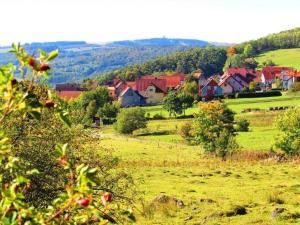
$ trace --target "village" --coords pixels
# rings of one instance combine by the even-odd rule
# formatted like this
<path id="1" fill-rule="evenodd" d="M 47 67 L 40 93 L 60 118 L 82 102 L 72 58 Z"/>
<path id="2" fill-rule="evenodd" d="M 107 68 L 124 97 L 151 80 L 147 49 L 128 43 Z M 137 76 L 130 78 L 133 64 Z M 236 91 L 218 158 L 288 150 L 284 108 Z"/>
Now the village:
<path id="1" fill-rule="evenodd" d="M 289 90 L 295 82 L 300 82 L 300 71 L 287 67 L 270 67 L 264 67 L 260 70 L 249 69 L 245 68 L 229 68 L 222 74 L 218 74 L 207 78 L 200 72 L 196 72 L 191 75 L 198 81 L 198 95 L 200 100 L 205 101 L 232 96 L 237 93 L 244 92 L 267 92 L 274 89 L 279 90 Z M 185 81 L 189 75 L 187 74 L 178 74 L 177 73 L 170 75 L 149 75 L 143 76 L 136 80 L 124 82 L 120 79 L 116 79 L 101 86 L 106 87 L 112 100 L 119 102 L 122 107 L 127 107 L 153 105 L 162 104 L 163 100 L 170 90 L 176 91 L 183 87 Z M 99 85 L 95 83 L 89 88 L 83 88 L 78 85 L 70 84 L 57 84 L 55 90 L 59 97 L 67 100 L 71 100 L 79 97 L 81 93 L 90 90 L 96 89 Z"/>

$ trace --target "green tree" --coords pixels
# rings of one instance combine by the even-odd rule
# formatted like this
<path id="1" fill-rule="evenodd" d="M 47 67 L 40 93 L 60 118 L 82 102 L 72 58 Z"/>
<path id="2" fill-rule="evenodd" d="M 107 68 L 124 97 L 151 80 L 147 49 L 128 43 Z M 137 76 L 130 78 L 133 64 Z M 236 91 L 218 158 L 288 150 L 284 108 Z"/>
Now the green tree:
<path id="1" fill-rule="evenodd" d="M 163 104 L 163 108 L 167 110 L 168 111 L 170 116 L 175 116 L 179 114 L 182 114 L 183 110 L 181 101 L 180 100 L 175 91 L 170 91 L 166 97 L 165 98 Z"/>
<path id="2" fill-rule="evenodd" d="M 97 109 L 100 107 L 102 107 L 105 103 L 109 102 L 109 97 L 108 90 L 104 87 L 97 87 L 96 90 L 89 91 L 83 92 L 79 100 L 79 101 L 84 109 L 86 109 L 90 102 L 94 100 L 95 100 L 96 105 Z"/>
<path id="3" fill-rule="evenodd" d="M 88 125 L 90 125 L 92 123 L 93 119 L 95 116 L 97 112 L 97 107 L 96 100 L 92 100 L 88 105 L 86 109 L 86 110 L 84 118 L 84 123 Z"/>
<path id="4" fill-rule="evenodd" d="M 201 144 L 206 152 L 212 153 L 223 158 L 237 149 L 238 146 L 235 140 L 234 135 L 234 126 L 233 128 L 234 120 L 234 112 L 229 109 L 224 103 L 218 102 L 211 102 L 207 103 L 200 103 L 199 112 L 195 115 L 195 119 L 193 122 L 193 131 L 191 132 L 193 136 L 192 141 L 197 144 Z"/>
<path id="5" fill-rule="evenodd" d="M 197 82 L 193 82 L 195 81 L 191 82 L 186 82 L 183 87 L 184 94 L 185 93 L 189 95 L 194 97 L 194 99 L 197 97 L 198 93 L 198 86 Z"/>
<path id="6" fill-rule="evenodd" d="M 105 103 L 103 107 L 99 108 L 98 113 L 97 111 L 97 116 L 104 119 L 109 119 L 110 121 L 114 120 L 117 116 L 118 113 L 120 109 L 120 106 L 116 103 L 110 104 L 112 103 Z"/>
<path id="7" fill-rule="evenodd" d="M 181 107 L 184 115 L 186 110 L 186 109 L 191 108 L 193 106 L 194 98 L 192 95 L 188 94 L 187 94 L 184 92 L 180 92 L 178 95 L 178 99 L 181 105 Z"/>
<path id="8" fill-rule="evenodd" d="M 255 52 L 254 48 L 253 47 L 249 42 L 244 48 L 244 52 L 243 52 L 246 58 L 247 57 L 248 58 L 254 56 Z"/>
<path id="9" fill-rule="evenodd" d="M 292 155 L 299 155 L 300 151 L 300 108 L 293 108 L 295 109 L 290 109 L 285 112 L 277 117 L 276 122 L 276 124 L 278 128 L 281 132 L 279 136 L 276 140 L 276 141 L 275 145 L 286 153 Z"/>
<path id="10" fill-rule="evenodd" d="M 139 107 L 135 107 L 133 108 L 122 109 L 118 115 L 117 116 L 117 120 L 115 124 L 114 123 L 114 127 L 119 133 L 126 134 L 132 134 L 133 131 L 141 128 L 145 128 L 147 124 L 147 120 L 145 116 L 145 111 Z"/>

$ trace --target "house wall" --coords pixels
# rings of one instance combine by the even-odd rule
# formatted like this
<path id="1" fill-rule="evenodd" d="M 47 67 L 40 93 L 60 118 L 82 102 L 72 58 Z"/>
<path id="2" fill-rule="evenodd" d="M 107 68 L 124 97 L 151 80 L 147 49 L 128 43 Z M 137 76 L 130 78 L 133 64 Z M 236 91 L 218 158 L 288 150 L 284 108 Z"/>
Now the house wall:
<path id="1" fill-rule="evenodd" d="M 122 107 L 136 106 L 140 106 L 145 105 L 145 103 L 144 99 L 140 96 L 134 91 L 131 89 L 129 89 L 124 95 L 119 97 L 118 100 L 120 103 Z"/>
<path id="2" fill-rule="evenodd" d="M 230 78 L 227 79 L 227 83 L 231 85 L 233 88 L 233 92 L 239 92 L 243 90 L 244 86 L 238 82 L 234 79 L 230 77 Z"/>
<path id="3" fill-rule="evenodd" d="M 223 95 L 224 94 L 232 94 L 233 92 L 233 88 L 225 82 L 225 84 L 224 82 L 221 86 Z"/>
<path id="4" fill-rule="evenodd" d="M 163 102 L 165 95 L 165 94 L 161 92 L 157 92 L 156 87 L 154 86 L 149 86 L 146 91 L 143 91 L 139 92 L 141 95 L 147 98 L 146 101 L 147 104 L 158 104 Z"/>

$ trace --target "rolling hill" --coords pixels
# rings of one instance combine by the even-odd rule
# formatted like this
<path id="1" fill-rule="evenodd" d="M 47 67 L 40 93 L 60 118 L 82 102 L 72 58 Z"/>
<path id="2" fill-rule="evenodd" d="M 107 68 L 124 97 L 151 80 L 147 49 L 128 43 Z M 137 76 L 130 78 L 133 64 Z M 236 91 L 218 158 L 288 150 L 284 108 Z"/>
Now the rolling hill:
<path id="1" fill-rule="evenodd" d="M 265 61 L 270 59 L 271 60 L 277 65 L 279 66 L 283 66 L 292 67 L 298 70 L 300 70 L 300 48 L 296 48 L 294 49 L 281 49 L 273 51 L 269 51 L 259 55 L 256 59 L 260 64 Z"/>
<path id="2" fill-rule="evenodd" d="M 135 64 L 141 64 L 152 59 L 172 53 L 185 51 L 194 47 L 204 47 L 210 45 L 210 43 L 205 41 L 190 39 L 179 39 L 157 38 L 150 39 L 146 39 L 130 41 L 120 41 L 103 44 L 92 44 L 81 41 L 67 41 L 24 44 L 24 46 L 27 51 L 32 54 L 36 53 L 37 49 L 41 48 L 47 51 L 58 49 L 60 53 L 58 58 L 53 63 L 54 71 L 49 82 L 53 84 L 69 82 L 79 82 L 94 75 L 118 69 Z M 10 62 L 17 63 L 16 59 L 10 54 L 7 53 L 10 47 L 0 47 L 0 65 L 6 64 Z"/>

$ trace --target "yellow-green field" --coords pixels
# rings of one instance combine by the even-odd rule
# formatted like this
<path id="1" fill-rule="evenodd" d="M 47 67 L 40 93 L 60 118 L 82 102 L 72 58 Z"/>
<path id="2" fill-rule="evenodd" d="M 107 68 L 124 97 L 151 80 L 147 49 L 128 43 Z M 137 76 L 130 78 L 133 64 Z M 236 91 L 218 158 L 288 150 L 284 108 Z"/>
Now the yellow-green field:
<path id="1" fill-rule="evenodd" d="M 115 133 L 111 126 L 106 126 L 99 131 L 100 139 L 96 141 L 102 146 L 113 150 L 113 154 L 121 158 L 119 168 L 132 174 L 138 190 L 143 192 L 143 203 L 137 200 L 135 212 L 137 219 L 136 224 L 208 224 L 213 225 L 220 224 L 238 224 L 242 225 L 251 224 L 267 225 L 300 224 L 300 168 L 298 159 L 289 160 L 282 162 L 275 157 L 268 155 L 276 137 L 279 132 L 274 125 L 275 117 L 282 112 L 267 112 L 239 113 L 242 108 L 255 108 L 259 106 L 265 108 L 270 105 L 279 106 L 286 104 L 298 105 L 299 99 L 295 97 L 284 96 L 275 98 L 263 99 L 246 99 L 228 100 L 229 107 L 235 110 L 238 118 L 245 118 L 250 121 L 250 132 L 238 133 L 237 138 L 238 142 L 241 147 L 240 152 L 235 156 L 224 161 L 204 154 L 200 146 L 189 146 L 178 134 L 178 130 L 183 123 L 190 119 L 178 120 L 174 119 L 156 120 L 149 121 L 147 128 L 137 131 L 131 136 L 125 136 Z M 150 204 L 153 199 L 160 194 L 164 194 L 175 197 L 183 201 L 185 206 L 181 208 L 170 204 L 154 205 Z M 272 212 L 277 208 L 284 208 L 283 212 L 272 218 Z M 236 215 L 234 212 L 241 208 L 246 210 L 246 215 Z M 159 109 L 159 107 L 150 107 L 150 112 Z M 193 108 L 190 112 L 197 110 Z"/>
<path id="2" fill-rule="evenodd" d="M 297 48 L 293 49 L 283 49 L 272 51 L 267 52 L 262 54 L 256 58 L 257 60 L 260 64 L 265 61 L 269 59 L 273 61 L 276 65 L 281 66 L 285 66 L 292 67 L 296 69 L 300 70 L 300 48 Z"/>

